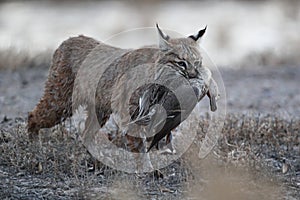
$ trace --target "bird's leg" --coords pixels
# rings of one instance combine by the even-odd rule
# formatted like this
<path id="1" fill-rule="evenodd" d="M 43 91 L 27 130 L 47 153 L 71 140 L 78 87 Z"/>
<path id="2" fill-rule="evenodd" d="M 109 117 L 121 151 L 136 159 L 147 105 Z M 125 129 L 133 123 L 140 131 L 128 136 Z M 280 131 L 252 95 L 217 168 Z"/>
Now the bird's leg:
<path id="1" fill-rule="evenodd" d="M 161 154 L 174 154 L 176 152 L 174 148 L 173 149 L 172 139 L 172 135 L 171 130 L 168 134 L 167 132 L 165 144 L 167 146 L 161 150 L 160 153 Z"/>
<path id="2" fill-rule="evenodd" d="M 207 96 L 209 97 L 210 101 L 211 112 L 212 110 L 213 112 L 217 110 L 217 106 L 215 96 L 214 96 L 209 92 L 211 91 L 208 91 Z"/>
<path id="3" fill-rule="evenodd" d="M 172 134 L 173 133 L 169 132 L 166 137 L 166 145 L 170 144 L 172 139 Z"/>
<path id="4" fill-rule="evenodd" d="M 146 147 L 146 137 L 145 130 L 140 132 L 140 138 L 142 139 L 142 143 L 140 148 L 139 149 L 140 152 L 137 154 L 135 154 L 135 155 L 137 162 L 137 173 L 141 173 L 151 171 L 153 171 L 154 168 L 153 168 L 150 157 L 148 153 L 146 153 L 147 148 Z"/>
<path id="5" fill-rule="evenodd" d="M 166 144 L 168 149 L 170 149 L 173 154 L 177 151 L 173 148 L 172 137 L 173 139 L 172 135 L 171 130 L 166 137 Z"/>
<path id="6" fill-rule="evenodd" d="M 213 111 L 213 112 L 217 110 L 217 106 L 216 102 L 218 99 L 220 95 L 219 92 L 218 87 L 215 81 L 213 80 L 215 79 L 211 79 L 211 80 L 207 94 L 208 98 L 209 96 L 210 102 L 211 111 Z"/>

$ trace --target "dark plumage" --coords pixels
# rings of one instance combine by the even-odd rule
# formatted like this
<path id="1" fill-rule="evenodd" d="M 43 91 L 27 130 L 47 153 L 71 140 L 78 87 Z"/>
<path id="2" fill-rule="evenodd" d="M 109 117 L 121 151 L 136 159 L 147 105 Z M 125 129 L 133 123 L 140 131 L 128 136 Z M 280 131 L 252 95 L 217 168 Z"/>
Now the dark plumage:
<path id="1" fill-rule="evenodd" d="M 154 136 L 149 147 L 147 150 L 148 153 L 156 144 L 158 148 L 158 142 L 166 136 L 166 142 L 169 143 L 171 139 L 171 131 L 177 127 L 183 121 L 188 117 L 196 105 L 206 94 L 210 97 L 211 101 L 215 106 L 215 96 L 211 95 L 211 96 L 208 95 L 209 91 L 209 87 L 205 85 L 191 85 L 193 90 L 194 93 L 191 93 L 190 89 L 191 87 L 182 87 L 181 92 L 183 94 L 186 96 L 184 112 L 178 99 L 175 94 L 166 87 L 162 85 L 156 84 L 150 84 L 138 89 L 144 93 L 140 93 L 139 105 L 131 109 L 131 114 L 132 120 L 136 123 L 140 125 L 148 126 L 148 136 L 152 136 L 154 133 Z M 210 107 L 213 111 L 217 108 L 214 107 Z"/>
<path id="2" fill-rule="evenodd" d="M 168 140 L 171 135 L 171 130 L 177 127 L 181 122 L 181 111 L 180 104 L 174 93 L 164 86 L 156 84 L 147 85 L 144 92 L 140 98 L 139 105 L 132 114 L 132 118 L 137 124 L 142 125 L 148 125 L 148 134 L 150 135 L 153 133 L 155 133 L 154 137 L 149 148 L 148 148 L 147 152 L 163 138 L 163 137 L 168 136 Z M 163 108 L 165 111 L 166 116 L 162 113 L 164 113 Z"/>

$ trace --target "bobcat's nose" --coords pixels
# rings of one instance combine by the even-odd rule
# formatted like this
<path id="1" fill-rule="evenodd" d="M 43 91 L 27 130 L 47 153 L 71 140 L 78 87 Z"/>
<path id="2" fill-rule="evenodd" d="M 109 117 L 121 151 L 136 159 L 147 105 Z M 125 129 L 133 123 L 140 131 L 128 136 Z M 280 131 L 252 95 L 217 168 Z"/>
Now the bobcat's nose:
<path id="1" fill-rule="evenodd" d="M 195 69 L 191 70 L 190 70 L 189 74 L 188 72 L 189 78 L 196 78 L 198 74 L 197 70 Z"/>

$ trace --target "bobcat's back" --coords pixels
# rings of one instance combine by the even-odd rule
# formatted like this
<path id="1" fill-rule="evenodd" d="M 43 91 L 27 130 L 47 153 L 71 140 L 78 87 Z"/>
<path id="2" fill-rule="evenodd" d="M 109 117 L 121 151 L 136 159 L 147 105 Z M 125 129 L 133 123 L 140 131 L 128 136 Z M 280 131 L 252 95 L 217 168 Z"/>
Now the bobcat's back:
<path id="1" fill-rule="evenodd" d="M 89 104 L 95 100 L 91 98 L 96 97 L 96 107 L 100 111 L 96 113 L 102 125 L 105 123 L 111 112 L 110 98 L 112 93 L 112 87 L 119 76 L 129 70 L 129 68 L 133 68 L 143 62 L 153 62 L 153 57 L 157 51 L 152 48 L 147 48 L 136 50 L 122 49 L 110 46 L 85 36 L 77 36 L 69 39 L 63 42 L 55 52 L 53 56 L 51 66 L 49 70 L 48 78 L 46 82 L 43 96 L 33 111 L 28 114 L 28 132 L 36 134 L 42 128 L 49 128 L 59 123 L 72 115 L 72 105 Z M 73 96 L 73 91 L 77 95 Z"/>

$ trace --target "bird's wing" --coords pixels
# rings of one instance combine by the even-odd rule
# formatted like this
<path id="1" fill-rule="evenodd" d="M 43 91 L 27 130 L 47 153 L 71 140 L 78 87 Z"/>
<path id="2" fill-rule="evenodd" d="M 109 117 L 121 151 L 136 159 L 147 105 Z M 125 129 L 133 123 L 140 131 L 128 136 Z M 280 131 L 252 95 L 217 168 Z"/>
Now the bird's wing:
<path id="1" fill-rule="evenodd" d="M 153 146 L 157 145 L 160 140 L 166 136 L 171 134 L 171 131 L 179 125 L 183 119 L 181 114 L 182 112 L 179 101 L 178 100 L 175 95 L 171 92 L 166 91 L 164 94 L 165 94 L 159 103 L 159 105 L 161 105 L 164 112 L 163 112 L 158 108 L 156 113 L 153 117 L 150 124 L 149 129 L 154 137 L 147 151 L 148 153 L 153 147 Z"/>
<path id="2" fill-rule="evenodd" d="M 166 91 L 165 90 L 162 86 L 156 84 L 152 84 L 148 87 L 147 87 L 139 98 L 139 104 L 134 113 L 133 112 L 134 117 L 134 121 L 132 122 L 142 125 L 148 125 L 150 122 L 152 118 L 158 110 L 154 107 L 155 105 L 160 103 L 161 99 L 163 99 Z"/>
<path id="3" fill-rule="evenodd" d="M 158 145 L 159 141 L 167 135 L 171 135 L 171 131 L 167 132 L 161 132 L 160 134 L 156 134 L 151 142 L 150 146 L 149 147 L 146 152 L 148 153 L 155 145 Z"/>
<path id="4" fill-rule="evenodd" d="M 156 133 L 147 151 L 148 153 L 153 147 L 153 146 L 157 145 L 160 140 L 166 136 L 171 134 L 171 130 L 175 128 L 185 119 L 182 115 L 183 110 L 182 112 L 179 101 L 178 100 L 174 94 L 168 94 L 164 100 L 162 104 L 166 112 L 166 114 L 165 118 L 160 114 L 158 114 L 154 117 L 158 116 L 158 118 L 163 118 L 166 120 L 161 120 L 160 123 L 155 124 L 158 128 L 159 129 L 154 129 Z M 193 106 L 194 108 L 194 105 L 190 105 Z"/>

